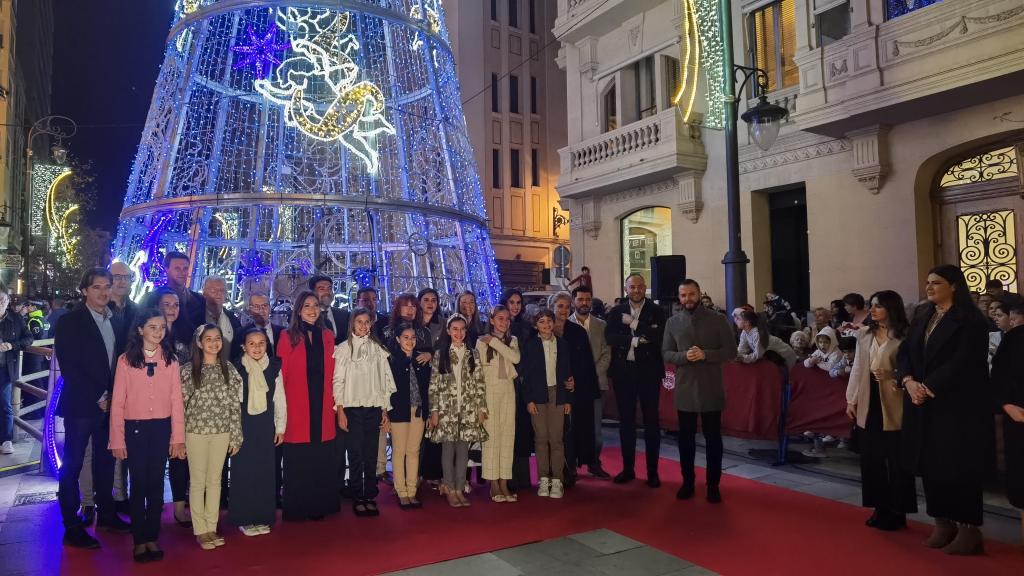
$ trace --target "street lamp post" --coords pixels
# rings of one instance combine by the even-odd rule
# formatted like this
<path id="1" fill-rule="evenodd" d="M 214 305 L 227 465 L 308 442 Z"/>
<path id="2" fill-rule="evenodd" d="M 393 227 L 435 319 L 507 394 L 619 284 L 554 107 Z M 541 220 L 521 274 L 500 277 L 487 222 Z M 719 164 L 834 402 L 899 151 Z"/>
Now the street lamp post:
<path id="1" fill-rule="evenodd" d="M 23 268 L 22 279 L 25 293 L 30 292 L 30 269 L 31 231 L 30 220 L 32 197 L 32 143 L 36 136 L 47 135 L 56 138 L 57 142 L 53 149 L 54 159 L 59 163 L 63 163 L 66 159 L 67 151 L 61 145 L 63 139 L 73 137 L 77 131 L 77 125 L 73 120 L 67 117 L 58 115 L 51 115 L 38 120 L 29 128 L 25 143 L 26 149 L 25 167 L 26 173 L 25 177 L 21 229 L 22 233 L 21 242 L 21 252 L 23 260 Z"/>
<path id="2" fill-rule="evenodd" d="M 732 13 L 730 0 L 721 0 L 719 15 L 723 47 L 723 97 L 726 103 L 724 132 L 726 144 L 725 159 L 726 169 L 728 229 L 729 240 L 728 251 L 721 262 L 725 268 L 726 306 L 730 311 L 745 303 L 747 298 L 747 265 L 750 261 L 742 248 L 737 121 L 739 98 L 749 80 L 754 77 L 759 87 L 760 100 L 757 105 L 743 114 L 742 119 L 748 124 L 751 136 L 760 149 L 766 150 L 770 148 L 778 135 L 779 123 L 788 116 L 788 111 L 767 101 L 768 76 L 764 70 L 734 64 L 732 32 Z M 738 91 L 735 85 L 741 74 L 742 78 Z"/>

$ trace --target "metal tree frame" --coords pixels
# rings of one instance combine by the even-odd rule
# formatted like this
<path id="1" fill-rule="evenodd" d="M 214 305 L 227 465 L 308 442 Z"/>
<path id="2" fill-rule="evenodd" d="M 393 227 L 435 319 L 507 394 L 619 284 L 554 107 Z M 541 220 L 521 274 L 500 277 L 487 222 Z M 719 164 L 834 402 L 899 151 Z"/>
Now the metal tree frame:
<path id="1" fill-rule="evenodd" d="M 187 252 L 193 264 L 191 286 L 197 289 L 208 275 L 220 275 L 228 280 L 229 300 L 238 303 L 251 291 L 290 299 L 313 271 L 333 277 L 339 294 L 371 282 L 387 302 L 393 295 L 433 285 L 445 297 L 473 289 L 484 306 L 498 300 L 500 284 L 489 237 L 482 193 L 464 118 L 459 87 L 440 0 L 179 0 L 163 63 L 129 183 L 114 253 L 139 271 L 135 295 L 162 280 L 161 255 L 172 249 Z"/>

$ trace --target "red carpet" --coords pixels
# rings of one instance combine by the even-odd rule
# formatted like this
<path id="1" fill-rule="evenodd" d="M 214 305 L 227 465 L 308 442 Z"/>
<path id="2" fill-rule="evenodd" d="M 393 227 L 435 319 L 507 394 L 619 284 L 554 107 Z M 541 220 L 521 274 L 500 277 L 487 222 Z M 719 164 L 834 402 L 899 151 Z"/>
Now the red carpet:
<path id="1" fill-rule="evenodd" d="M 220 525 L 228 545 L 215 551 L 201 551 L 188 531 L 171 524 L 168 505 L 161 540 L 168 557 L 163 562 L 139 566 L 130 562 L 130 536 L 100 535 L 105 547 L 100 551 L 61 550 L 57 505 L 12 508 L 12 512 L 30 508 L 45 509 L 37 539 L 22 548 L 18 558 L 0 556 L 0 565 L 53 575 L 58 567 L 64 574 L 167 574 L 176 576 L 206 574 L 302 575 L 316 573 L 377 574 L 602 528 L 606 528 L 723 574 L 850 575 L 1003 575 L 1024 573 L 1024 553 L 1004 544 L 988 542 L 985 558 L 954 558 L 920 545 L 930 528 L 921 524 L 901 533 L 883 533 L 864 527 L 864 509 L 728 475 L 723 480 L 724 505 L 706 504 L 700 483 L 696 499 L 680 503 L 673 498 L 681 478 L 676 463 L 663 459 L 660 471 L 664 486 L 652 491 L 640 479 L 625 486 L 585 479 L 561 501 L 527 495 L 514 504 L 494 504 L 484 497 L 485 487 L 477 488 L 471 509 L 451 509 L 435 494 L 429 494 L 422 510 L 401 512 L 390 495 L 380 497 L 382 516 L 360 520 L 348 508 L 323 522 L 279 525 L 271 535 L 247 538 L 225 522 Z M 605 461 L 614 465 L 619 453 L 607 449 Z M 12 551 L 10 545 L 0 548 L 5 553 Z"/>

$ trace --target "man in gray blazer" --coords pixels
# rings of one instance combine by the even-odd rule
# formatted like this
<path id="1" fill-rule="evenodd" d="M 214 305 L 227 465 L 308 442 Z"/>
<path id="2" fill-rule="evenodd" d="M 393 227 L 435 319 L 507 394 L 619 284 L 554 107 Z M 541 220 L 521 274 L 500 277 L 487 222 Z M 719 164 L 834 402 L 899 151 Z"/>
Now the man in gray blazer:
<path id="1" fill-rule="evenodd" d="M 595 442 L 594 461 L 587 467 L 591 476 L 601 479 L 609 479 L 612 477 L 603 469 L 600 459 L 600 454 L 603 447 L 602 429 L 601 424 L 605 397 L 608 395 L 608 370 L 611 358 L 611 350 L 605 338 L 605 322 L 591 314 L 593 298 L 591 286 L 582 285 L 572 290 L 574 313 L 570 316 L 569 320 L 583 327 L 588 333 L 589 342 L 594 358 L 600 392 L 600 396 L 594 401 L 594 426 Z"/>
<path id="2" fill-rule="evenodd" d="M 685 278 L 678 287 L 679 302 L 683 309 L 667 321 L 662 346 L 663 360 L 676 366 L 676 373 L 674 397 L 679 421 L 679 447 L 683 484 L 677 493 L 677 499 L 690 499 L 694 493 L 695 434 L 699 415 L 706 444 L 707 467 L 706 472 L 707 500 L 712 503 L 721 503 L 719 484 L 721 476 L 723 449 L 721 430 L 721 416 L 725 403 L 723 379 L 723 363 L 735 359 L 737 352 L 734 334 L 725 317 L 701 305 L 701 288 L 695 280 Z"/>

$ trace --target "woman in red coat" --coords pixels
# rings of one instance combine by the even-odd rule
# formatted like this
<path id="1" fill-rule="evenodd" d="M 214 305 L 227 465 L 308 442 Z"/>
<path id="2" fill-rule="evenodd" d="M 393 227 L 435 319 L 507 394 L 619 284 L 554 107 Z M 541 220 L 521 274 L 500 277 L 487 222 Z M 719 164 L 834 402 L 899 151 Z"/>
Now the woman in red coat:
<path id="1" fill-rule="evenodd" d="M 283 520 L 322 520 L 325 515 L 338 512 L 341 506 L 335 482 L 324 481 L 336 476 L 338 468 L 335 444 L 335 417 L 332 393 L 334 334 L 323 326 L 318 299 L 312 292 L 303 291 L 297 299 L 290 325 L 277 344 L 277 353 L 282 362 L 282 374 L 288 406 L 288 416 L 284 439 Z"/>

